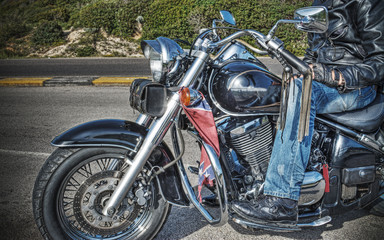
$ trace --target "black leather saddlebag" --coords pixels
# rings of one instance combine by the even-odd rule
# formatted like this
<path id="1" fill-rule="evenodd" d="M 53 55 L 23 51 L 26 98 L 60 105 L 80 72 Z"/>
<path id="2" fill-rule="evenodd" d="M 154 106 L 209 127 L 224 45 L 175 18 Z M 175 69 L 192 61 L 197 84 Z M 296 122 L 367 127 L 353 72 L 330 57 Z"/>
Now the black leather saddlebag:
<path id="1" fill-rule="evenodd" d="M 159 83 L 153 82 L 149 80 L 145 79 L 137 79 L 133 81 L 133 82 L 130 88 L 130 106 L 134 109 L 138 110 L 141 113 L 149 115 L 153 117 L 160 117 L 165 113 L 167 103 L 166 99 L 167 95 L 165 86 Z"/>

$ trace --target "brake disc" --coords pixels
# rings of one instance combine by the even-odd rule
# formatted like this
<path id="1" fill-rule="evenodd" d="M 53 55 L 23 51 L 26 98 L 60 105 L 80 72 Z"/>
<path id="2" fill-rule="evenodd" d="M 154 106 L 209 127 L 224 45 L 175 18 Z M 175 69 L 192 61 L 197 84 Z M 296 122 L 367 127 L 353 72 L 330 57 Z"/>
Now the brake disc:
<path id="1" fill-rule="evenodd" d="M 103 215 L 102 211 L 116 187 L 120 179 L 121 178 L 115 177 L 119 175 L 117 171 L 103 171 L 89 177 L 81 186 L 75 195 L 73 203 L 74 216 L 77 222 L 84 231 L 94 235 L 112 235 L 128 229 L 129 227 L 140 214 L 146 206 L 141 202 L 141 204 L 137 204 L 137 198 L 130 192 L 120 205 L 116 214 L 112 217 Z"/>

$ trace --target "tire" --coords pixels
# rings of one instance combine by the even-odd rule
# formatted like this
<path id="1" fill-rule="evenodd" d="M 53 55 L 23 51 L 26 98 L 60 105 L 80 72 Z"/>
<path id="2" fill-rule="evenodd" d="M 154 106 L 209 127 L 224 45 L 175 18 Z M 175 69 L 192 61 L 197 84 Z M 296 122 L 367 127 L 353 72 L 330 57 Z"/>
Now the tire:
<path id="1" fill-rule="evenodd" d="M 115 148 L 100 148 L 68 149 L 59 148 L 46 160 L 36 180 L 33 192 L 33 210 L 36 223 L 44 239 L 153 239 L 160 230 L 170 212 L 171 206 L 161 197 L 157 184 L 153 181 L 148 183 L 145 173 L 149 173 L 151 167 L 145 166 L 127 195 L 118 209 L 114 218 L 102 216 L 101 211 L 122 176 L 130 166 L 123 163 L 127 155 L 127 151 Z"/>

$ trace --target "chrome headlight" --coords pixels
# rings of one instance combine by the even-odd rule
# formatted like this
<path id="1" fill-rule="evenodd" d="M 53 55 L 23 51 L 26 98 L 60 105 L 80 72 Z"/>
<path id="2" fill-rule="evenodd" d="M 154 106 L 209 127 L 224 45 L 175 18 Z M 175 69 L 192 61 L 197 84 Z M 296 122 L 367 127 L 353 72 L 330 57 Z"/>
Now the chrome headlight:
<path id="1" fill-rule="evenodd" d="M 170 39 L 164 37 L 160 37 L 155 40 L 148 40 L 142 41 L 141 46 L 145 57 L 150 60 L 150 67 L 151 71 L 154 81 L 164 83 L 168 74 L 172 73 L 176 71 L 179 64 L 176 64 L 177 60 L 177 57 L 183 54 L 183 49 L 174 41 Z"/>

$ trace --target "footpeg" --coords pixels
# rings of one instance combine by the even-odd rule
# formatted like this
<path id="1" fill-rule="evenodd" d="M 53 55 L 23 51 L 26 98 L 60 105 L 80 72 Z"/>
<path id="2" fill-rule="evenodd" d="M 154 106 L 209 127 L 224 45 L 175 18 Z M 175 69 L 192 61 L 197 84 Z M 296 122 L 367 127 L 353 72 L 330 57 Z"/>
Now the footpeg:
<path id="1" fill-rule="evenodd" d="M 326 224 L 332 221 L 332 218 L 330 216 L 326 216 L 322 218 L 321 218 L 309 223 L 300 223 L 296 225 L 299 227 L 318 227 Z"/>
<path id="2" fill-rule="evenodd" d="M 274 223 L 269 223 L 265 222 L 265 224 L 252 222 L 242 219 L 235 217 L 233 217 L 232 220 L 236 223 L 240 224 L 240 225 L 252 228 L 259 229 L 268 230 L 270 231 L 285 232 L 300 231 L 301 229 L 295 225 L 289 225 Z"/>
<path id="3" fill-rule="evenodd" d="M 330 216 L 326 216 L 322 218 L 316 220 L 312 222 L 304 223 L 299 223 L 296 225 L 291 225 L 276 223 L 271 223 L 265 222 L 265 224 L 253 222 L 251 222 L 247 220 L 241 219 L 237 216 L 233 216 L 232 220 L 240 225 L 249 227 L 259 229 L 274 231 L 298 231 L 303 230 L 300 228 L 317 227 L 327 224 L 327 223 L 331 222 L 332 218 Z"/>

